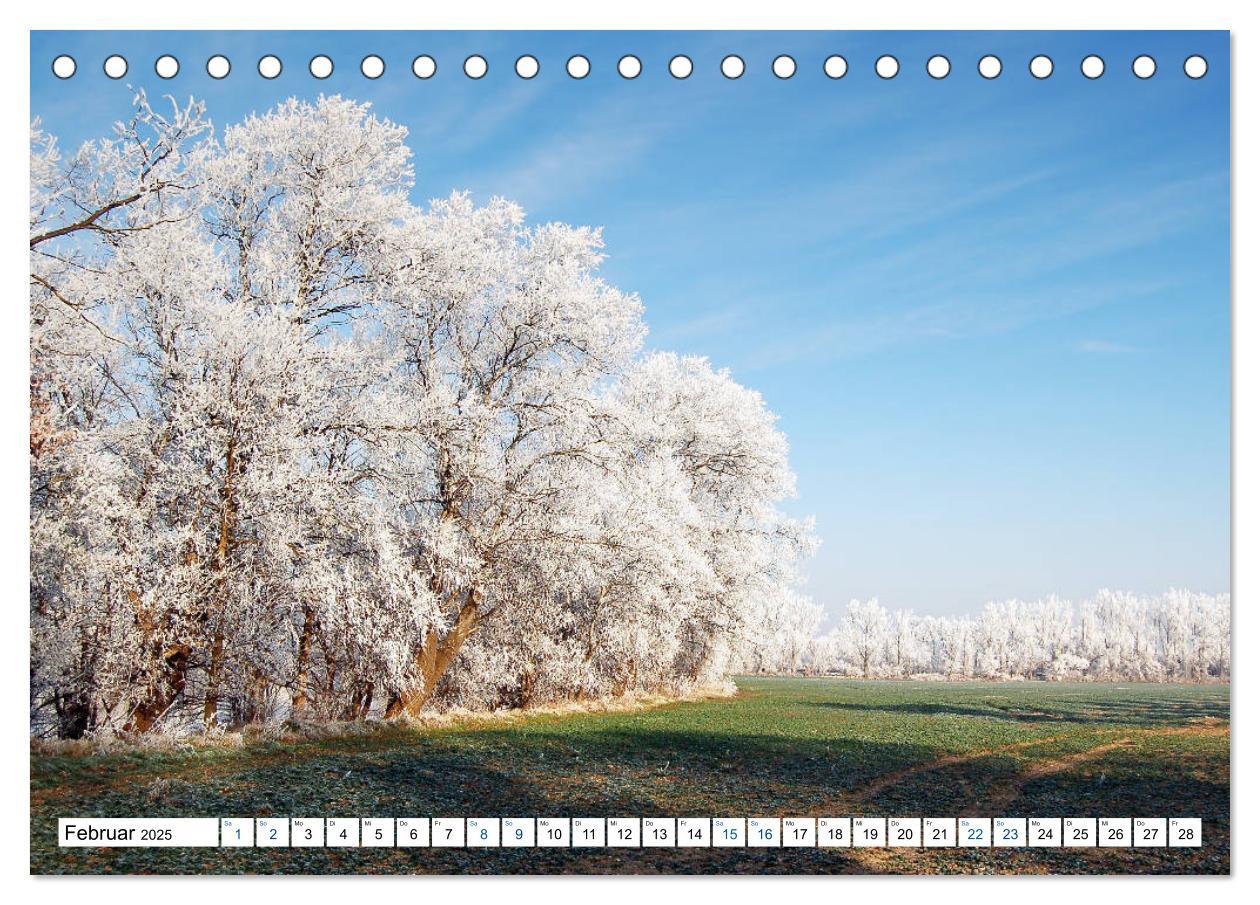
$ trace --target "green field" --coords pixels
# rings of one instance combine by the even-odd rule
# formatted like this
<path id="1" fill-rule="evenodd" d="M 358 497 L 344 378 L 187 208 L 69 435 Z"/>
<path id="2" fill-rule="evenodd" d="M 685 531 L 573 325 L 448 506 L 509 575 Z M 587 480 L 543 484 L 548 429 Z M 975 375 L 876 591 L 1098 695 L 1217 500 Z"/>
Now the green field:
<path id="1" fill-rule="evenodd" d="M 32 871 L 39 873 L 658 873 L 763 872 L 786 873 L 1229 873 L 1229 686 L 943 683 L 748 678 L 740 680 L 739 696 L 632 712 L 530 717 L 499 724 L 420 730 L 395 728 L 340 739 L 86 756 L 31 755 Z M 1203 849 L 953 850 L 794 849 L 490 850 L 420 849 L 57 849 L 55 842 L 57 816 L 1199 816 L 1205 819 Z"/>

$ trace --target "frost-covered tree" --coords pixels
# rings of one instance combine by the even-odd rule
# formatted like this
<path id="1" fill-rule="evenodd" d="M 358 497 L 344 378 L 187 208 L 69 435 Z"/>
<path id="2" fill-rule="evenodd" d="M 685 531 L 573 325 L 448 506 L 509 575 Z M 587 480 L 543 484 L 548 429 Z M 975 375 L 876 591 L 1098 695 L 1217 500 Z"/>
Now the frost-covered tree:
<path id="1" fill-rule="evenodd" d="M 879 673 L 884 665 L 891 628 L 891 620 L 887 611 L 875 597 L 867 601 L 851 600 L 843 617 L 842 639 L 849 658 L 856 667 L 860 676 L 869 677 Z"/>

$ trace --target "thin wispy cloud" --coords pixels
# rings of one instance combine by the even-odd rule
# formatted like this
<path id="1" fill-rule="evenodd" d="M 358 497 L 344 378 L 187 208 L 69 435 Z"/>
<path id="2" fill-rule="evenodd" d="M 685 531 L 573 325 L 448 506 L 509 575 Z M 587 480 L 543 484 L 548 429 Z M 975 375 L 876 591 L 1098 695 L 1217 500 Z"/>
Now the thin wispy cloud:
<path id="1" fill-rule="evenodd" d="M 1082 339 L 1074 345 L 1075 351 L 1087 354 L 1107 355 L 1130 354 L 1139 351 L 1136 347 L 1126 344 L 1100 339 Z"/>

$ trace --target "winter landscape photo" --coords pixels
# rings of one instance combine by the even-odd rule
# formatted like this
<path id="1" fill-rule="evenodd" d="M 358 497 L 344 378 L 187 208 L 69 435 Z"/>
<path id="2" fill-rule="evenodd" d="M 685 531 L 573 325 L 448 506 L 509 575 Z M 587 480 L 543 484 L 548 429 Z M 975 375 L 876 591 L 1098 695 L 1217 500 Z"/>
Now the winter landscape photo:
<path id="1" fill-rule="evenodd" d="M 1230 536 L 1229 49 L 1226 32 L 153 32 L 32 32 L 29 240 L 31 872 L 36 873 L 318 874 L 553 873 L 1229 874 L 1230 870 L 1231 562 Z M 221 848 L 65 845 L 66 818 L 246 819 L 253 844 Z M 991 836 L 931 838 L 944 822 Z"/>

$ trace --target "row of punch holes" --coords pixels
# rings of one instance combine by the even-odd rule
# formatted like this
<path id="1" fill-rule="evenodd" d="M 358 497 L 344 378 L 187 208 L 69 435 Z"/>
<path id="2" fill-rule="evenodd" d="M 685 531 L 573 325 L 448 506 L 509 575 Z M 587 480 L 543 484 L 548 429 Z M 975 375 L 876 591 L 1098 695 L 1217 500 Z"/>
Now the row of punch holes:
<path id="1" fill-rule="evenodd" d="M 384 75 L 387 66 L 382 56 L 370 54 L 360 59 L 359 70 L 363 77 L 373 81 Z M 786 80 L 798 74 L 795 57 L 782 53 L 771 61 L 770 70 L 777 79 Z M 939 80 L 950 76 L 953 66 L 948 56 L 937 54 L 927 59 L 924 69 L 931 78 Z M 1129 67 L 1136 78 L 1144 80 L 1154 76 L 1158 67 L 1154 57 L 1143 53 L 1133 58 Z M 585 79 L 592 71 L 591 61 L 580 53 L 567 58 L 564 69 L 573 80 Z M 332 57 L 320 54 L 311 58 L 307 66 L 311 76 L 319 81 L 331 77 L 335 67 Z M 883 54 L 874 61 L 875 72 L 882 79 L 893 79 L 901 72 L 901 63 L 895 55 Z M 433 56 L 422 54 L 412 59 L 411 68 L 414 77 L 428 80 L 437 74 L 438 66 Z M 490 71 L 486 58 L 474 53 L 463 60 L 463 74 L 472 80 L 483 78 Z M 1038 80 L 1049 78 L 1056 71 L 1052 57 L 1042 54 L 1031 58 L 1028 65 L 1029 73 Z M 1098 54 L 1089 54 L 1080 61 L 1080 72 L 1087 79 L 1099 79 L 1107 69 L 1106 62 Z M 675 79 L 688 79 L 696 68 L 690 57 L 679 53 L 670 59 L 667 70 Z M 731 53 L 721 60 L 719 70 L 726 79 L 740 79 L 747 68 L 742 57 Z M 1003 73 L 1003 61 L 990 53 L 977 60 L 977 72 L 985 79 L 996 79 Z M 181 65 L 177 57 L 165 54 L 155 59 L 154 70 L 161 79 L 172 79 L 180 73 Z M 122 79 L 130 68 L 126 57 L 114 53 L 105 59 L 102 67 L 105 75 L 112 79 Z M 285 67 L 279 57 L 269 54 L 257 60 L 257 73 L 264 79 L 276 79 Z M 850 68 L 845 56 L 834 54 L 824 59 L 822 71 L 830 79 L 842 79 Z M 226 56 L 217 53 L 206 61 L 206 72 L 213 79 L 224 79 L 232 72 L 232 64 Z M 639 57 L 627 54 L 617 61 L 617 73 L 626 80 L 635 79 L 643 72 L 643 65 Z M 516 76 L 528 80 L 538 75 L 542 66 L 536 57 L 526 54 L 517 58 L 514 65 Z M 1193 54 L 1183 59 L 1182 68 L 1187 77 L 1198 80 L 1207 74 L 1208 62 L 1202 55 Z M 57 78 L 70 79 L 78 70 L 77 61 L 71 55 L 61 54 L 52 61 L 52 71 Z"/>

